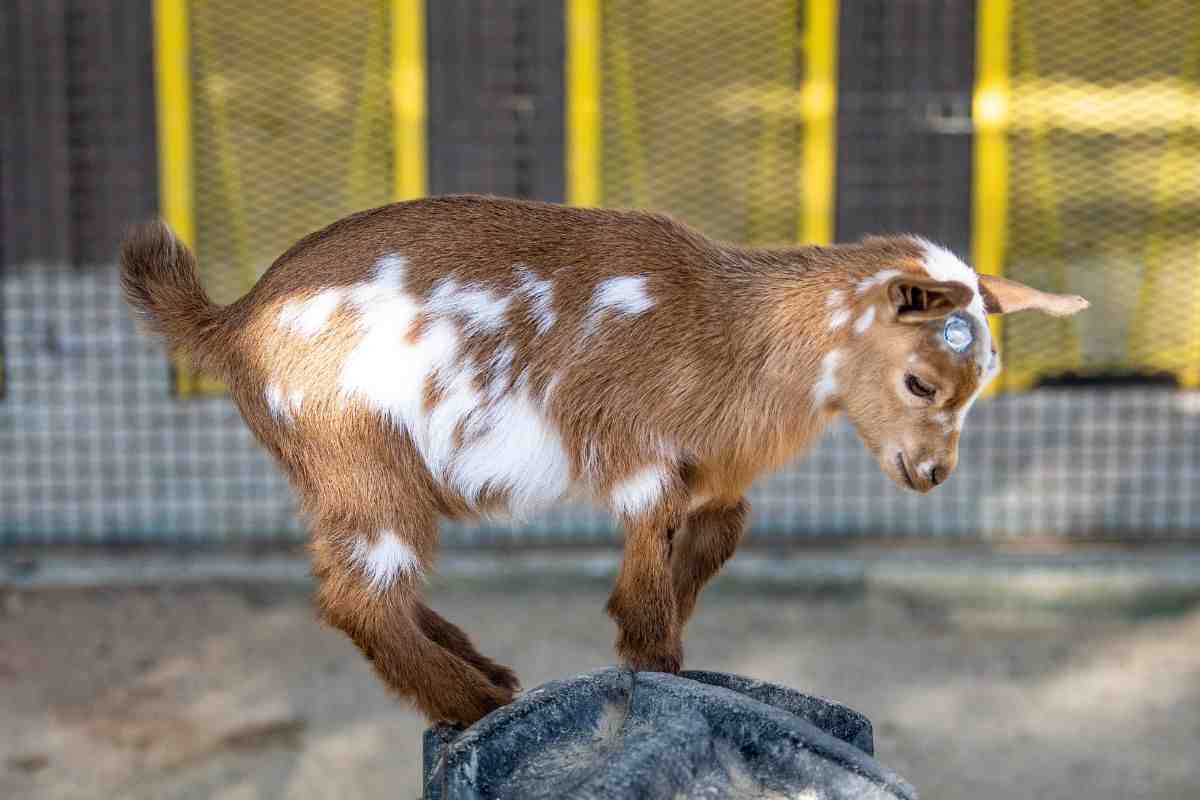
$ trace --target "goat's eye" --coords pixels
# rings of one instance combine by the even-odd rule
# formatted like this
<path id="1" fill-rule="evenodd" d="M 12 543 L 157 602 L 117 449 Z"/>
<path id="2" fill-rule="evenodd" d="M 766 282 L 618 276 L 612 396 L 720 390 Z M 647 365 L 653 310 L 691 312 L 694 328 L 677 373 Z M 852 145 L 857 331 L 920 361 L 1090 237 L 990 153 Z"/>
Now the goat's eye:
<path id="1" fill-rule="evenodd" d="M 923 399 L 931 399 L 936 393 L 936 389 L 912 374 L 907 374 L 905 381 L 906 388 L 914 395 Z"/>

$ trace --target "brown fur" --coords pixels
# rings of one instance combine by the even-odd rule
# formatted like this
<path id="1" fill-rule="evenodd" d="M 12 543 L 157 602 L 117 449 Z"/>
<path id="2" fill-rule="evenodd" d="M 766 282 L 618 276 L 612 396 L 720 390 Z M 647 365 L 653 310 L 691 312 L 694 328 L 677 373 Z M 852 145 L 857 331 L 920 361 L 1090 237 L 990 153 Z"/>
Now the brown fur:
<path id="1" fill-rule="evenodd" d="M 431 472 L 409 431 L 338 387 L 339 369 L 363 337 L 358 314 L 342 302 L 313 337 L 290 334 L 280 323 L 283 309 L 326 290 L 364 284 L 380 260 L 401 253 L 408 261 L 402 290 L 423 305 L 446 277 L 511 298 L 501 331 L 470 330 L 458 319 L 460 361 L 477 365 L 475 390 L 517 391 L 518 375 L 537 399 L 557 382 L 540 412 L 560 435 L 572 482 L 611 505 L 613 488 L 650 466 L 664 475 L 650 506 L 618 513 L 626 531 L 625 558 L 607 609 L 619 627 L 618 653 L 633 668 L 676 671 L 682 664 L 681 632 L 704 585 L 734 552 L 746 522 L 745 492 L 757 477 L 802 453 L 838 411 L 846 411 L 889 475 L 902 482 L 884 447 L 907 436 L 916 458 L 937 459 L 946 477 L 956 461 L 958 436 L 931 422 L 937 411 L 956 412 L 976 392 L 979 370 L 929 344 L 931 326 L 974 296 L 964 285 L 932 282 L 922 270 L 922 246 L 911 238 L 870 239 L 856 245 L 757 250 L 719 244 L 664 216 L 465 196 L 421 199 L 355 214 L 301 240 L 279 258 L 246 296 L 226 307 L 213 306 L 198 284 L 193 256 L 159 223 L 137 230 L 125 244 L 121 262 L 127 298 L 174 347 L 190 352 L 202 368 L 224 380 L 250 428 L 288 473 L 312 522 L 311 548 L 322 616 L 351 636 L 387 683 L 431 718 L 470 723 L 511 698 L 518 685 L 512 672 L 479 654 L 463 632 L 420 603 L 417 573 L 399 572 L 383 586 L 373 585 L 358 555 L 390 531 L 411 551 L 422 573 L 433 567 L 438 517 L 466 517 L 507 505 L 513 487 L 489 484 L 468 498 Z M 654 302 L 645 313 L 603 316 L 586 337 L 590 303 L 602 280 L 641 275 Z M 554 326 L 539 334 L 531 297 L 519 293 L 518 267 L 553 283 Z M 874 306 L 879 321 L 862 335 L 831 327 L 827 297 L 836 289 L 856 316 Z M 915 354 L 940 393 L 935 401 L 919 403 L 892 388 L 904 379 L 908 355 Z M 835 347 L 843 354 L 836 395 L 818 405 L 813 394 L 825 354 Z M 430 374 L 419 389 L 426 414 L 445 400 L 444 376 Z M 263 396 L 268 385 L 304 398 L 282 416 Z M 424 311 L 397 338 L 412 347 L 436 322 Z M 901 276 L 861 294 L 856 284 L 887 267 Z M 514 349 L 510 372 L 496 359 L 507 344 Z M 469 434 L 461 419 L 452 442 L 461 449 Z"/>

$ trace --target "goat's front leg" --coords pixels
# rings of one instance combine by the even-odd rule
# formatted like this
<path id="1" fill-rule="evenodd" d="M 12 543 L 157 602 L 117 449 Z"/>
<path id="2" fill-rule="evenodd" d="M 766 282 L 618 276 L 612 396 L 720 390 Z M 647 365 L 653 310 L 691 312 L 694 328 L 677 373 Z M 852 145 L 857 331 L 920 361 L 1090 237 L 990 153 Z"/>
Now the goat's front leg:
<path id="1" fill-rule="evenodd" d="M 683 492 L 666 490 L 657 498 L 654 507 L 623 512 L 625 543 L 623 562 L 613 591 L 607 605 L 607 611 L 617 624 L 619 631 L 616 646 L 618 654 L 626 665 L 637 671 L 679 672 L 682 665 L 682 648 L 671 569 L 671 539 L 683 515 L 679 507 Z"/>
<path id="2" fill-rule="evenodd" d="M 744 532 L 749 511 L 749 503 L 742 498 L 730 503 L 714 503 L 689 515 L 685 527 L 673 551 L 672 568 L 676 607 L 680 627 L 686 624 L 693 611 L 700 591 L 734 553 Z"/>

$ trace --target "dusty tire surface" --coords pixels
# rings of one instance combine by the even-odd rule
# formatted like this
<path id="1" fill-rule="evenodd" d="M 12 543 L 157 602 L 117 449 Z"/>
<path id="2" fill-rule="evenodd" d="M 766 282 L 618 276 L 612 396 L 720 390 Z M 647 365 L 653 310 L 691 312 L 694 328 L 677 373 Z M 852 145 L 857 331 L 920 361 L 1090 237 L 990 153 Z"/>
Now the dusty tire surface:
<path id="1" fill-rule="evenodd" d="M 850 708 L 783 687 L 725 673 L 689 672 L 673 675 L 608 668 L 541 685 L 465 730 L 436 725 L 425 732 L 424 800 L 558 800 L 562 798 L 801 798 L 813 800 L 916 800 L 916 792 L 904 779 L 874 759 L 871 722 Z"/>

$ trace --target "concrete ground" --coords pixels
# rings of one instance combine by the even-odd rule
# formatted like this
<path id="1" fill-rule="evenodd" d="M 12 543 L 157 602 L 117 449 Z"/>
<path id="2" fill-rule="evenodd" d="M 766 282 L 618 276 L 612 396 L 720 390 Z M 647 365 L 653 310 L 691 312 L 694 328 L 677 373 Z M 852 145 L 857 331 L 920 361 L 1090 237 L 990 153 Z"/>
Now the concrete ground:
<path id="1" fill-rule="evenodd" d="M 878 757 L 907 777 L 926 798 L 1151 798 L 1193 800 L 1200 795 L 1200 606 L 1194 593 L 1065 604 L 964 592 L 922 593 L 852 582 L 807 592 L 727 577 L 706 593 L 686 639 L 689 666 L 744 674 L 848 703 L 874 720 Z M 421 720 L 387 694 L 346 638 L 316 623 L 303 582 L 174 584 L 133 588 L 33 588 L 0 590 L 0 798 L 418 798 Z M 579 578 L 471 579 L 462 576 L 433 584 L 431 605 L 473 633 L 483 651 L 517 668 L 526 686 L 612 663 L 613 628 L 602 613 L 606 582 Z"/>

